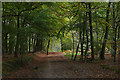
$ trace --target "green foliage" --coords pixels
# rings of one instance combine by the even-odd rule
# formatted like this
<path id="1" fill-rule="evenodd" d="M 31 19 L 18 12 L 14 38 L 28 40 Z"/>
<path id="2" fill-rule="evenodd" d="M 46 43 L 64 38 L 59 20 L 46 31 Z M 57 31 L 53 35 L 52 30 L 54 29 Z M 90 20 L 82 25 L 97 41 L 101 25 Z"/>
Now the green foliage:
<path id="1" fill-rule="evenodd" d="M 88 56 L 92 53 L 89 52 L 87 52 L 86 56 Z M 85 54 L 84 55 L 85 57 Z"/>
<path id="2" fill-rule="evenodd" d="M 66 54 L 65 57 L 68 57 L 66 58 L 71 59 L 72 53 L 68 54 Z M 79 56 L 77 56 L 76 60 L 79 60 Z M 75 55 L 77 53 L 74 53 L 74 57 Z"/>
<path id="3" fill-rule="evenodd" d="M 69 54 L 65 55 L 65 57 L 68 57 L 66 58 L 71 59 L 71 55 Z"/>
<path id="4" fill-rule="evenodd" d="M 50 14 L 50 10 L 48 7 L 47 9 L 43 9 L 43 10 L 37 13 L 38 14 L 34 16 L 33 19 L 32 24 L 31 22 L 32 26 L 35 26 L 32 28 L 35 28 L 40 31 L 38 32 L 42 34 L 45 35 L 43 34 L 48 34 L 48 32 L 51 33 L 51 32 L 55 32 L 57 28 L 56 25 L 57 27 L 56 22 L 57 24 L 57 20 L 53 14 Z"/>
<path id="5" fill-rule="evenodd" d="M 72 40 L 69 38 L 64 38 L 63 41 L 63 49 L 66 50 L 71 50 L 72 48 Z"/>
<path id="6" fill-rule="evenodd" d="M 42 50 L 46 50 L 46 46 L 49 38 L 56 37 L 61 39 L 62 42 L 63 40 L 63 48 L 64 50 L 68 50 L 72 49 L 73 45 L 71 34 L 72 31 L 76 33 L 84 32 L 84 38 L 85 44 L 84 42 L 83 46 L 85 45 L 86 47 L 87 36 L 88 34 L 88 45 L 90 42 L 90 29 L 88 24 L 89 20 L 89 16 L 84 14 L 91 12 L 92 18 L 92 20 L 91 18 L 93 31 L 93 40 L 94 46 L 93 44 L 94 50 L 96 55 L 100 52 L 103 41 L 106 28 L 106 25 L 110 26 L 109 27 L 108 34 L 108 38 L 109 40 L 114 39 L 115 32 L 113 29 L 113 20 L 112 11 L 113 13 L 112 7 L 109 8 L 110 12 L 109 17 L 109 22 L 110 23 L 106 22 L 106 18 L 107 14 L 106 15 L 107 7 L 108 3 L 102 3 L 104 2 L 96 3 L 91 3 L 91 10 L 89 10 L 88 5 L 90 3 L 83 2 L 85 3 L 70 3 L 68 2 L 64 3 L 50 2 L 52 3 L 46 2 L 45 3 L 39 2 L 35 3 L 31 2 L 22 2 L 13 3 L 9 2 L 7 3 L 3 2 L 2 13 L 2 20 L 3 26 L 2 30 L 3 36 L 3 47 L 6 48 L 11 46 L 14 48 L 17 46 L 15 46 L 16 42 L 19 42 L 18 46 L 16 47 L 20 48 L 16 51 L 23 53 L 24 54 L 28 51 L 29 43 L 29 39 L 27 38 L 31 38 L 30 44 L 30 48 L 34 50 L 35 47 L 42 47 Z M 119 26 L 119 16 L 120 18 L 119 12 L 120 6 L 119 8 L 119 3 L 115 3 L 115 13 L 116 17 L 115 24 Z M 78 34 L 77 33 L 75 37 L 74 35 L 75 41 L 75 46 L 79 41 L 80 39 Z M 29 61 L 29 57 L 28 59 L 25 55 L 20 61 L 25 62 L 25 63 Z M 18 26 L 18 16 L 19 18 L 19 29 Z M 10 52 L 14 52 L 14 50 L 15 49 L 11 49 L 12 51 Z M 118 34 L 120 30 L 118 29 L 117 28 Z M 17 37 L 19 37 L 19 40 L 17 41 Z M 87 53 L 88 56 L 91 53 Z M 5 35 L 7 32 L 7 38 L 6 35 Z M 83 38 L 83 35 L 80 37 Z M 110 52 L 110 46 L 108 49 L 109 49 Z M 17 35 L 19 32 L 19 36 Z M 51 41 L 52 44 L 52 39 Z M 8 49 L 9 50 L 10 50 L 10 48 Z M 38 44 L 37 42 L 38 40 Z"/>
<path id="7" fill-rule="evenodd" d="M 111 51 L 111 56 L 114 57 L 115 50 L 112 48 Z"/>
<path id="8" fill-rule="evenodd" d="M 96 41 L 94 45 L 95 47 L 95 49 L 94 50 L 96 55 L 100 53 L 101 49 L 100 43 L 99 45 Z"/>

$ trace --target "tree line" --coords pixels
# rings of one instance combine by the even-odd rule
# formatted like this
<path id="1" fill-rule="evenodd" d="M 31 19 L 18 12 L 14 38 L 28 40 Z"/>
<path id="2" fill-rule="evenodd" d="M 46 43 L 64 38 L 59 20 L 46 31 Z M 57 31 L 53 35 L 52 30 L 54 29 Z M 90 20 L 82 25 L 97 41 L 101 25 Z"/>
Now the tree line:
<path id="1" fill-rule="evenodd" d="M 89 49 L 91 49 L 91 60 L 94 60 L 96 54 L 100 54 L 100 59 L 105 59 L 104 55 L 106 47 L 111 48 L 112 45 L 114 52 L 114 61 L 115 63 L 116 53 L 120 52 L 119 48 L 120 40 L 120 2 L 97 2 L 99 3 L 91 2 L 58 2 L 29 2 L 3 2 L 2 5 L 2 51 L 3 55 L 8 54 L 14 54 L 14 57 L 18 57 L 18 55 L 25 55 L 23 54 L 45 50 L 48 56 L 49 47 L 51 40 L 52 37 L 56 37 L 61 40 L 61 51 L 64 51 L 64 46 L 63 42 L 65 35 L 70 34 L 72 35 L 72 41 L 73 44 L 71 49 L 73 50 L 73 54 L 76 53 L 76 56 L 72 55 L 72 59 L 75 60 L 79 51 L 81 52 L 80 60 L 84 60 L 83 56 L 85 56 L 85 61 L 87 58 L 87 54 Z M 111 47 L 107 45 L 107 43 L 111 44 Z"/>

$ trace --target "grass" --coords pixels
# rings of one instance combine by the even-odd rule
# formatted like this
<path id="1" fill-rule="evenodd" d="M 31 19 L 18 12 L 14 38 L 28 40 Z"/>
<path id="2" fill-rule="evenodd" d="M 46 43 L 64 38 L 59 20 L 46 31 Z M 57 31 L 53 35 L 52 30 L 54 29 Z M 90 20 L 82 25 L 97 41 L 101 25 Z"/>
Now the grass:
<path id="1" fill-rule="evenodd" d="M 71 59 L 72 53 L 68 54 L 64 55 L 69 59 Z M 76 60 L 79 60 L 79 56 L 77 56 Z M 76 53 L 72 54 L 75 56 Z M 80 55 L 80 53 L 77 54 Z"/>

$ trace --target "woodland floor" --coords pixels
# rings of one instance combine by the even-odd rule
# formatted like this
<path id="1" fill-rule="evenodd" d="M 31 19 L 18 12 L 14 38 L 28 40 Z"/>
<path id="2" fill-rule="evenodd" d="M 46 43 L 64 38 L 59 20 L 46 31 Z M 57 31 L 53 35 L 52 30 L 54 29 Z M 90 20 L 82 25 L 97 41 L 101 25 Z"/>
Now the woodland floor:
<path id="1" fill-rule="evenodd" d="M 65 57 L 63 53 L 59 52 L 51 52 L 49 56 L 45 55 L 45 53 L 43 54 L 39 54 L 39 52 L 33 55 L 30 55 L 34 57 L 34 59 L 29 65 L 22 67 L 18 70 L 14 71 L 10 73 L 4 77 L 2 78 L 120 78 L 120 74 L 117 73 L 117 72 L 107 69 L 104 68 L 100 66 L 101 64 L 108 65 L 111 67 L 111 66 L 116 68 L 120 68 L 120 65 L 114 65 L 112 60 L 110 56 L 108 55 L 104 56 L 106 57 L 106 60 L 105 61 L 101 61 L 89 62 L 85 63 L 78 61 L 72 61 Z M 117 63 L 115 64 L 120 64 L 118 63 Z"/>

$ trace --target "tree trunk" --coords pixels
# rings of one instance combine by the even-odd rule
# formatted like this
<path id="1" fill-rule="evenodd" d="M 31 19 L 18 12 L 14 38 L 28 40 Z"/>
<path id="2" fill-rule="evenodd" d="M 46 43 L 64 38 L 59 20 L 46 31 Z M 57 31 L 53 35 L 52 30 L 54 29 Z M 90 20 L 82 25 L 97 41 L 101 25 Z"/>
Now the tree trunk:
<path id="1" fill-rule="evenodd" d="M 32 35 L 32 46 L 34 44 L 33 33 Z"/>
<path id="2" fill-rule="evenodd" d="M 33 46 L 33 52 L 36 52 L 36 39 L 34 39 Z"/>
<path id="3" fill-rule="evenodd" d="M 118 32 L 118 40 L 120 37 L 120 27 L 119 25 Z"/>
<path id="4" fill-rule="evenodd" d="M 118 25 L 118 43 L 120 39 L 120 23 L 119 21 L 117 27 Z M 120 3 L 119 1 L 117 8 L 117 14 L 120 14 L 120 10 L 119 12 L 120 7 Z M 119 55 L 120 53 L 120 44 L 118 44 L 118 53 Z M 117 17 L 120 19 L 120 16 Z M 119 56 L 118 54 L 118 59 L 119 57 Z"/>
<path id="5" fill-rule="evenodd" d="M 41 41 L 40 46 L 41 50 L 40 48 L 40 52 L 43 48 L 43 40 L 39 40 Z"/>
<path id="6" fill-rule="evenodd" d="M 35 49 L 37 50 L 35 51 L 41 51 L 41 47 L 42 43 L 41 45 L 42 39 L 41 41 L 40 36 L 41 35 L 37 34 L 36 45 Z"/>
<path id="7" fill-rule="evenodd" d="M 7 42 L 8 38 L 7 40 L 8 36 L 8 34 L 5 30 L 5 40 L 4 38 L 5 42 L 5 46 L 4 47 L 5 51 L 4 49 L 5 53 L 8 53 L 8 47 Z M 4 6 L 4 2 L 3 4 L 3 15 L 5 11 Z M 4 19 L 3 24 L 5 24 L 5 20 Z"/>
<path id="8" fill-rule="evenodd" d="M 30 54 L 31 42 L 31 37 L 29 35 L 29 52 Z"/>
<path id="9" fill-rule="evenodd" d="M 117 47 L 116 40 L 117 35 L 116 37 L 117 31 L 117 26 L 115 26 L 115 3 L 113 1 L 113 23 L 112 28 L 113 26 L 114 35 L 115 35 L 113 39 L 114 41 L 114 48 L 113 46 L 114 52 L 114 64 L 116 61 L 116 51 Z"/>
<path id="10" fill-rule="evenodd" d="M 88 45 L 89 42 L 88 37 L 88 30 L 86 30 L 86 38 L 87 40 L 86 45 L 85 56 L 85 63 L 87 61 L 87 57 Z"/>
<path id="11" fill-rule="evenodd" d="M 78 51 L 79 49 L 79 45 L 81 41 L 81 34 L 82 34 L 80 30 L 79 33 L 79 37 L 80 35 L 79 40 L 76 50 L 76 55 L 75 53 L 74 62 L 76 60 Z"/>
<path id="12" fill-rule="evenodd" d="M 109 25 L 107 23 L 106 28 L 106 30 L 103 42 L 102 46 L 102 50 L 100 55 L 100 59 L 106 59 L 104 58 L 105 50 L 106 42 L 108 37 L 108 33 L 109 27 L 108 29 Z M 107 11 L 106 16 L 106 22 L 109 23 L 109 10 L 111 2 L 109 2 Z"/>
<path id="13" fill-rule="evenodd" d="M 3 32 L 3 30 L 2 30 L 2 54 L 3 54 L 3 57 L 6 52 L 6 47 L 5 47 L 6 44 L 5 43 L 6 43 L 5 41 L 7 40 L 5 40 L 5 32 Z M 5 19 L 4 18 L 2 18 L 3 21 L 2 21 L 2 25 L 5 24 Z M 4 3 L 1 4 L 3 5 L 3 14 L 4 14 Z M 3 28 L 2 28 L 3 29 Z"/>
<path id="14" fill-rule="evenodd" d="M 118 41 L 120 38 L 120 27 L 119 25 L 118 32 Z M 120 49 L 120 44 L 118 44 L 118 51 L 119 53 L 117 54 L 120 54 L 120 50 L 119 47 Z"/>
<path id="15" fill-rule="evenodd" d="M 88 32 L 87 19 L 87 11 L 85 17 L 86 30 L 86 39 L 87 39 L 85 52 L 85 63 L 87 61 L 87 57 L 88 45 L 89 40 L 88 39 Z M 86 5 L 86 10 L 87 8 L 87 3 Z"/>
<path id="16" fill-rule="evenodd" d="M 75 53 L 74 62 L 76 59 L 79 47 L 79 42 L 76 49 L 76 55 Z"/>
<path id="17" fill-rule="evenodd" d="M 90 36 L 91 48 L 91 52 L 92 60 L 94 60 L 94 50 L 93 37 L 93 32 L 92 28 L 93 30 L 92 26 L 92 22 L 91 11 L 91 3 L 89 3 L 89 19 L 90 31 Z"/>
<path id="18" fill-rule="evenodd" d="M 74 53 L 74 33 L 72 33 L 73 43 L 73 52 L 71 58 L 73 61 Z"/>
<path id="19" fill-rule="evenodd" d="M 16 45 L 15 48 L 14 57 L 18 57 L 19 45 L 19 30 L 17 33 Z M 17 31 L 19 28 L 19 14 L 17 17 Z"/>
<path id="20" fill-rule="evenodd" d="M 98 41 L 98 20 L 96 20 L 96 28 L 97 40 L 97 44 L 99 44 Z M 95 8 L 95 14 L 97 15 L 96 10 Z M 95 17 L 98 18 L 97 16 Z"/>
<path id="21" fill-rule="evenodd" d="M 38 51 L 38 47 L 39 43 L 38 38 L 38 34 L 37 36 L 35 48 L 35 52 Z"/>
<path id="22" fill-rule="evenodd" d="M 83 36 L 81 36 L 81 59 L 83 62 L 83 49 L 84 37 L 84 30 L 83 32 Z"/>
<path id="23" fill-rule="evenodd" d="M 5 53 L 5 38 L 4 37 L 5 35 L 2 31 L 2 53 L 3 57 Z"/>
<path id="24" fill-rule="evenodd" d="M 20 39 L 20 54 L 22 57 L 25 53 L 25 40 L 24 39 Z"/>
<path id="25" fill-rule="evenodd" d="M 14 37 L 11 33 L 10 35 L 9 42 L 9 54 L 12 54 L 14 51 Z"/>
<path id="26" fill-rule="evenodd" d="M 61 40 L 61 50 L 63 53 L 63 43 L 62 38 L 60 38 Z"/>
<path id="27" fill-rule="evenodd" d="M 8 33 L 6 33 L 5 36 L 5 42 L 6 54 L 8 53 L 8 43 L 7 45 L 8 37 Z"/>
<path id="28" fill-rule="evenodd" d="M 48 55 L 49 48 L 50 42 L 50 35 L 49 33 L 49 38 L 47 48 L 47 53 L 46 54 Z"/>
<path id="29" fill-rule="evenodd" d="M 50 39 L 48 40 L 47 51 L 47 56 L 48 54 L 50 42 Z"/>

